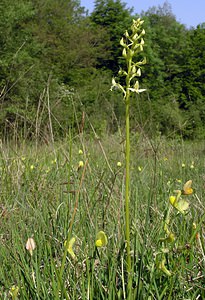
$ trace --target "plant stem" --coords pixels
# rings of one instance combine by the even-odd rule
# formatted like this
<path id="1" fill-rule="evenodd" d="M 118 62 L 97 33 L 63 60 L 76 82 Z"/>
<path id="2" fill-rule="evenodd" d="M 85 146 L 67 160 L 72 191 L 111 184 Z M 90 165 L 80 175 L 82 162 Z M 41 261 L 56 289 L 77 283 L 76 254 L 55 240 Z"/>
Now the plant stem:
<path id="1" fill-rule="evenodd" d="M 126 109 L 126 147 L 125 149 L 126 167 L 125 190 L 125 231 L 127 255 L 127 264 L 128 284 L 128 294 L 129 292 L 129 288 L 131 281 L 131 264 L 130 243 L 130 213 L 129 209 L 130 197 L 130 124 L 129 115 L 130 103 L 129 98 L 130 94 L 128 89 L 127 87 L 126 99 L 125 97 Z"/>

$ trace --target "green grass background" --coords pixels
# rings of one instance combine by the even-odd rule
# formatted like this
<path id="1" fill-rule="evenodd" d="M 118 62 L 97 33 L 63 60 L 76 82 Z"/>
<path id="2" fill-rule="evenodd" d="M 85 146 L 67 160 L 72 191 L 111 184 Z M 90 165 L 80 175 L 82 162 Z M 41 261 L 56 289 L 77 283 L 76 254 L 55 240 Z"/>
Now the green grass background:
<path id="1" fill-rule="evenodd" d="M 85 136 L 70 137 L 66 140 L 49 145 L 34 145 L 26 143 L 1 145 L 0 152 L 0 299 L 11 299 L 10 290 L 13 285 L 19 287 L 18 299 L 126 299 L 126 270 L 124 226 L 124 141 L 118 135 L 96 139 Z M 132 135 L 131 146 L 131 193 L 130 198 L 133 299 L 205 299 L 204 221 L 205 155 L 205 142 L 187 142 L 158 138 L 153 141 L 144 137 Z M 172 210 L 171 228 L 176 238 L 173 243 L 167 245 L 166 266 L 173 275 L 168 276 L 160 270 L 159 263 L 163 254 L 160 239 L 164 237 L 164 221 L 169 204 L 169 197 L 177 189 L 181 189 L 186 181 L 191 179 L 193 182 L 194 194 L 188 197 L 190 207 L 184 216 Z M 59 273 L 64 252 L 64 243 L 67 238 L 69 227 L 75 206 L 77 194 L 79 196 L 78 203 L 71 235 L 75 237 L 76 241 L 73 247 L 77 260 L 73 260 L 67 253 L 65 268 L 61 279 Z M 108 237 L 108 246 L 96 249 L 95 244 L 96 233 L 102 229 Z M 28 237 L 33 237 L 36 243 L 36 248 L 31 258 L 25 247 Z M 78 168 L 79 160 L 84 162 L 84 168 Z M 200 234 L 200 239 L 195 239 L 196 231 Z M 193 227 L 193 222 L 197 223 L 197 231 Z M 79 149 L 83 149 L 83 154 L 79 154 Z M 121 167 L 116 166 L 118 162 L 122 163 Z"/>

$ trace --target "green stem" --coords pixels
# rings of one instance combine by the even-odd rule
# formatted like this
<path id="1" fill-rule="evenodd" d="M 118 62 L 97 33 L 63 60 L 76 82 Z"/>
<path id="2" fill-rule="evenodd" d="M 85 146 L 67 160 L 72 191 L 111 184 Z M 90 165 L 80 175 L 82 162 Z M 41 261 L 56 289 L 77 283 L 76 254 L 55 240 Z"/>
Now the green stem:
<path id="1" fill-rule="evenodd" d="M 125 189 L 125 231 L 127 255 L 127 263 L 128 283 L 128 294 L 130 290 L 131 278 L 131 264 L 130 243 L 130 212 L 129 208 L 130 196 L 130 124 L 129 115 L 130 103 L 129 99 L 130 93 L 127 87 L 126 99 L 125 97 L 126 109 L 126 147 L 125 151 L 126 161 L 126 168 Z"/>

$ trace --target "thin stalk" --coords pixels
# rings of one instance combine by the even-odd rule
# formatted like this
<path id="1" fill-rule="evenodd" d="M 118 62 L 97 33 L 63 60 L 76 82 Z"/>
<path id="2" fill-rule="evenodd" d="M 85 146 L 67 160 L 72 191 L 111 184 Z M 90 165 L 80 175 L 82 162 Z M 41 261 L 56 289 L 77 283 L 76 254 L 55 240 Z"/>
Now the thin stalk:
<path id="1" fill-rule="evenodd" d="M 126 145 L 125 149 L 126 169 L 125 188 L 125 231 L 127 255 L 127 263 L 128 283 L 129 281 L 130 274 L 131 272 L 131 263 L 130 244 L 130 208 L 129 210 L 130 202 L 130 129 L 129 110 L 130 107 L 129 102 L 129 92 L 126 97 Z"/>
<path id="2" fill-rule="evenodd" d="M 130 249 L 131 251 L 130 242 L 130 89 L 129 91 L 130 85 L 130 80 L 131 66 L 132 60 L 128 58 L 127 63 L 127 67 L 128 73 L 126 77 L 126 94 L 125 98 L 126 130 L 126 140 L 125 153 L 126 167 L 125 188 L 125 231 L 127 255 L 126 260 L 127 258 L 127 264 L 128 288 L 127 290 L 128 300 L 131 294 L 131 288 L 132 284 L 131 271 L 132 264 L 131 263 L 131 256 Z"/>
<path id="3" fill-rule="evenodd" d="M 125 153 L 126 167 L 125 188 L 125 231 L 127 255 L 126 259 L 127 261 L 127 284 L 128 282 L 127 289 L 127 296 L 129 300 L 131 296 L 132 277 L 131 274 L 132 263 L 131 262 L 131 254 L 130 249 L 131 251 L 130 240 L 130 89 L 129 91 L 130 85 L 130 80 L 131 64 L 131 60 L 128 60 L 127 63 L 128 74 L 126 77 L 126 94 L 125 99 L 126 129 L 126 140 Z"/>

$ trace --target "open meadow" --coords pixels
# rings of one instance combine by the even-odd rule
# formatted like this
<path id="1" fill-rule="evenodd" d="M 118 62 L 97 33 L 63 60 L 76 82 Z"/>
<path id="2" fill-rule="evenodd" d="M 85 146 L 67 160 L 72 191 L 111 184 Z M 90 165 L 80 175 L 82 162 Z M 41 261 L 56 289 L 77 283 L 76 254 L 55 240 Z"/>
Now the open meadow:
<path id="1" fill-rule="evenodd" d="M 93 13 L 89 15 L 78 1 L 24 1 L 4 1 L 3 12 L 0 16 L 2 45 L 0 73 L 0 260 L 0 299 L 7 300 L 197 300 L 205 300 L 205 154 L 204 49 L 205 23 L 189 29 L 177 22 L 168 2 L 142 13 L 143 20 L 119 1 L 96 1 Z"/>
<path id="2" fill-rule="evenodd" d="M 126 299 L 126 254 L 124 209 L 125 181 L 125 173 L 124 142 L 120 136 L 115 135 L 98 139 L 87 136 L 71 136 L 66 140 L 47 145 L 22 144 L 1 144 L 0 153 L 0 198 L 0 243 L 0 299 L 7 299 Z M 132 299 L 205 299 L 204 209 L 205 165 L 205 142 L 195 143 L 160 138 L 153 141 L 140 136 L 131 136 L 130 222 L 131 256 L 132 264 Z M 176 195 L 175 190 L 182 190 L 185 183 L 192 179 L 193 193 L 187 193 L 177 204 L 170 200 Z"/>

